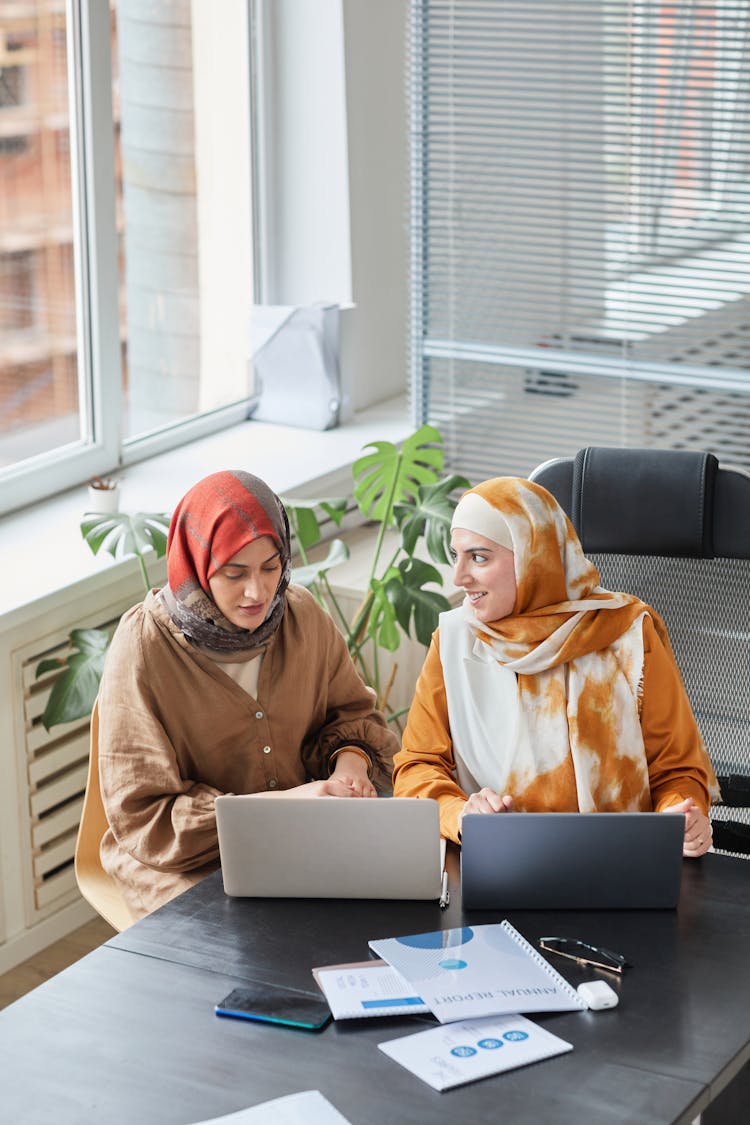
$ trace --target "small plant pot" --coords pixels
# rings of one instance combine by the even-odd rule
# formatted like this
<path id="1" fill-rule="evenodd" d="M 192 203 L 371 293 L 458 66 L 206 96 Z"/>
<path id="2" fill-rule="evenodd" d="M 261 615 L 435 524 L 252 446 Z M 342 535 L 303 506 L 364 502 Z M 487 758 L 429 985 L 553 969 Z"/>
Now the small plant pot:
<path id="1" fill-rule="evenodd" d="M 118 485 L 112 488 L 99 488 L 89 485 L 87 492 L 87 506 L 86 511 L 94 513 L 107 514 L 115 513 L 119 511 L 120 490 Z"/>

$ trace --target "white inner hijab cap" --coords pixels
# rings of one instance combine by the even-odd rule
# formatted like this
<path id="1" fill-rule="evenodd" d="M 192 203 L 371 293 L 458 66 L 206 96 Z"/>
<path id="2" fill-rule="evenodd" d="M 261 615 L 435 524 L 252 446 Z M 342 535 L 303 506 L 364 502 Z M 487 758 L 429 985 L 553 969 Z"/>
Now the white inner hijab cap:
<path id="1" fill-rule="evenodd" d="M 512 551 L 514 548 L 509 526 L 503 515 L 477 493 L 468 493 L 460 499 L 454 511 L 451 527 L 464 529 L 479 534 Z"/>

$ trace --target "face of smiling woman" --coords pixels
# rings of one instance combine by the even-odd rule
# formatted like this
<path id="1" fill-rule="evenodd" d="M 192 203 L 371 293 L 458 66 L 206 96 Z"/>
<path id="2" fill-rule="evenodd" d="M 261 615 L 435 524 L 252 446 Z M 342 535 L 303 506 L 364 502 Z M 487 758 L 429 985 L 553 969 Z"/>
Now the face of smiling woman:
<path id="1" fill-rule="evenodd" d="M 221 567 L 209 580 L 209 588 L 214 601 L 224 617 L 234 625 L 253 631 L 261 625 L 270 610 L 281 576 L 282 563 L 278 549 L 270 536 L 264 536 L 248 544 Z"/>
<path id="2" fill-rule="evenodd" d="M 500 620 L 513 612 L 516 596 L 516 585 L 514 567 L 514 555 L 512 551 L 479 534 L 460 528 L 454 528 L 451 537 L 451 555 L 454 565 L 453 578 L 455 585 L 464 589 L 478 619 L 484 623 Z"/>

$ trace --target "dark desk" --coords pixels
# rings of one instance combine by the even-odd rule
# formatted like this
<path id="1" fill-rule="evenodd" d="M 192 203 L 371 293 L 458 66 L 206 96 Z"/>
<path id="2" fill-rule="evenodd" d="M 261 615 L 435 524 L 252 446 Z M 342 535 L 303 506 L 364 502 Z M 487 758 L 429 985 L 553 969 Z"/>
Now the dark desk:
<path id="1" fill-rule="evenodd" d="M 497 1120 L 592 1123 L 691 1122 L 750 1059 L 750 894 L 750 866 L 743 861 L 711 856 L 686 865 L 681 904 L 675 912 L 461 912 L 452 858 L 453 903 L 445 913 L 436 904 L 225 899 L 217 874 L 0 1013 L 0 1055 L 6 1077 L 0 1088 L 0 1121 L 188 1124 L 309 1087 L 319 1089 L 355 1125 L 388 1122 L 481 1122 Z M 367 938 L 496 920 L 505 916 L 532 942 L 544 933 L 579 935 L 626 952 L 635 964 L 621 984 L 621 1004 L 616 1010 L 532 1017 L 575 1045 L 572 1053 L 439 1095 L 378 1051 L 376 1043 L 433 1025 L 430 1018 L 373 1019 L 332 1024 L 320 1035 L 215 1018 L 212 1004 L 242 979 L 262 979 L 311 988 L 310 966 L 367 957 Z M 574 984 L 595 974 L 558 959 L 556 964 Z M 744 1118 L 724 1114 L 722 1125 Z"/>

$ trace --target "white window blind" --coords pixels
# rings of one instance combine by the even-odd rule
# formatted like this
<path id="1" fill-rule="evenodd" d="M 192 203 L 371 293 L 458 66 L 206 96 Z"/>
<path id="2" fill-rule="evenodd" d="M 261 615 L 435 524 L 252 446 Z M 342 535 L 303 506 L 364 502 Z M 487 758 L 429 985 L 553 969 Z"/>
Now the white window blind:
<path id="1" fill-rule="evenodd" d="M 592 444 L 708 449 L 726 460 L 750 466 L 750 2 L 746 0 L 683 0 L 679 3 L 636 0 L 417 0 L 412 7 L 411 67 L 412 119 L 412 385 L 416 419 L 440 426 L 452 461 L 475 479 L 506 472 L 526 474 L 541 461 Z"/>

